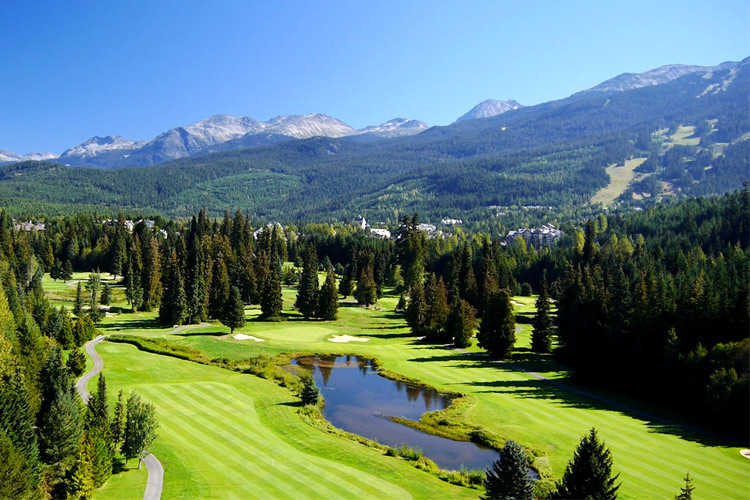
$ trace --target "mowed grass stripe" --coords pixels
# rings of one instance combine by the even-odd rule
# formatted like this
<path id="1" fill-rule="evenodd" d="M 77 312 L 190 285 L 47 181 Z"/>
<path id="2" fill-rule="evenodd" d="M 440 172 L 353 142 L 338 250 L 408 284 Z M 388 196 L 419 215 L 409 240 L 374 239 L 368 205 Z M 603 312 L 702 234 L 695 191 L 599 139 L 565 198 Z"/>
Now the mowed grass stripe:
<path id="1" fill-rule="evenodd" d="M 240 489 L 252 495 L 253 490 L 248 489 L 246 485 L 261 486 L 275 497 L 294 498 L 294 488 L 279 488 L 279 481 L 274 481 L 267 468 L 261 466 L 256 456 L 240 452 L 230 444 L 225 444 L 226 437 L 212 431 L 210 421 L 203 424 L 196 424 L 195 414 L 190 418 L 174 414 L 171 419 L 173 424 L 179 424 L 175 430 L 181 435 L 202 436 L 212 443 L 208 446 L 199 448 L 184 438 L 180 445 L 194 450 L 197 455 L 204 455 L 213 460 L 203 460 L 202 463 L 212 468 L 216 473 L 217 484 L 231 485 L 232 490 Z M 151 386 L 147 392 L 154 397 L 186 403 L 180 394 L 176 394 L 172 391 L 162 389 L 169 386 Z M 217 421 L 212 424 L 217 426 Z M 216 488 L 212 485 L 212 490 Z"/>
<path id="2" fill-rule="evenodd" d="M 283 451 L 276 440 L 270 439 L 257 432 L 250 432 L 249 429 L 235 424 L 230 419 L 222 422 L 223 426 L 231 428 L 234 432 L 230 433 L 214 431 L 210 421 L 196 414 L 195 420 L 203 423 L 202 427 L 212 429 L 211 434 L 236 442 L 241 439 L 242 449 L 245 455 L 249 454 L 253 457 L 265 457 L 259 462 L 266 465 L 265 469 L 271 471 L 276 478 L 296 484 L 303 490 L 313 486 L 317 494 L 328 497 L 334 494 L 345 496 L 348 492 L 338 488 L 336 484 L 330 483 L 333 488 L 328 488 L 323 482 L 329 483 L 325 478 L 314 484 L 297 482 L 297 479 L 300 475 L 300 467 L 305 468 L 305 461 L 291 461 L 287 458 L 292 455 Z M 203 392 L 202 401 L 192 398 L 190 394 L 183 391 L 181 396 L 190 400 L 195 407 L 209 407 L 217 403 Z M 253 411 L 254 422 L 258 428 L 263 428 Z M 225 408 L 231 408 L 234 401 L 225 401 Z M 222 392 L 217 390 L 216 392 L 211 392 L 209 396 L 219 396 Z M 201 393 L 201 387 L 196 387 L 196 393 Z"/>
<path id="3" fill-rule="evenodd" d="M 343 485 L 328 479 L 332 471 L 310 465 L 314 457 L 291 462 L 287 466 L 288 457 L 298 453 L 293 450 L 282 450 L 279 443 L 268 439 L 260 434 L 251 433 L 254 439 L 248 441 L 242 440 L 242 452 L 238 453 L 230 446 L 222 444 L 225 451 L 234 455 L 240 460 L 252 462 L 258 467 L 263 469 L 266 475 L 297 486 L 289 492 L 290 497 L 302 495 L 307 497 L 376 498 L 393 497 L 396 489 L 403 494 L 403 490 L 390 484 L 387 488 L 369 488 L 360 471 L 344 474 L 348 480 Z M 222 427 L 230 427 L 233 432 L 222 431 L 217 427 L 215 422 L 198 413 L 192 413 L 191 420 L 194 430 L 218 443 L 228 442 L 235 443 L 248 433 L 248 429 L 235 424 L 230 420 L 221 421 Z M 172 387 L 180 394 L 176 398 L 194 408 L 210 408 L 216 406 L 217 401 L 211 398 L 224 393 L 217 388 L 204 386 L 222 386 L 222 384 L 177 384 L 180 388 Z M 315 481 L 304 483 L 297 482 L 297 477 L 316 477 Z M 224 401 L 222 408 L 230 408 L 237 403 L 237 399 Z M 369 476 L 369 482 L 381 483 L 379 479 Z M 340 469 L 337 463 L 329 463 L 332 468 Z M 198 393 L 204 394 L 202 398 L 192 398 Z M 187 392 L 192 390 L 195 386 L 195 393 Z M 365 486 L 368 491 L 363 490 L 360 486 Z M 257 457 L 264 457 L 259 462 Z M 335 479 L 342 479 L 338 474 Z M 307 493 L 311 488 L 314 493 Z M 256 426 L 262 427 L 259 421 Z"/>
<path id="4" fill-rule="evenodd" d="M 363 481 L 363 472 L 352 468 L 342 466 L 334 462 L 326 461 L 329 468 L 335 468 L 341 473 L 336 475 L 335 481 L 329 481 L 332 472 L 316 465 L 312 457 L 301 462 L 294 462 L 294 469 L 290 469 L 290 473 L 297 475 L 300 473 L 300 468 L 316 477 L 321 488 L 327 487 L 326 496 L 336 492 L 346 497 L 355 496 L 359 498 L 370 495 L 376 498 L 383 498 L 393 495 L 396 486 L 369 475 L 369 481 Z M 259 443 L 264 443 L 264 452 L 274 457 L 286 458 L 284 451 L 290 455 L 296 451 L 291 449 L 281 450 L 279 445 L 278 438 L 274 435 L 273 443 L 261 434 L 255 433 L 253 444 L 256 448 L 260 448 Z M 208 404 L 212 403 L 211 397 L 218 397 L 227 396 L 226 392 L 210 392 L 200 390 L 190 394 L 204 400 L 198 404 Z M 265 428 L 258 417 L 256 412 L 250 417 L 258 428 Z M 223 397 L 223 404 L 227 407 L 237 403 L 238 399 L 230 400 Z M 229 425 L 237 432 L 242 432 L 241 428 L 231 422 Z M 371 483 L 384 484 L 387 488 L 378 488 Z M 247 398 L 234 388 L 230 389 L 245 398 Z M 199 387 L 203 389 L 207 387 Z"/>

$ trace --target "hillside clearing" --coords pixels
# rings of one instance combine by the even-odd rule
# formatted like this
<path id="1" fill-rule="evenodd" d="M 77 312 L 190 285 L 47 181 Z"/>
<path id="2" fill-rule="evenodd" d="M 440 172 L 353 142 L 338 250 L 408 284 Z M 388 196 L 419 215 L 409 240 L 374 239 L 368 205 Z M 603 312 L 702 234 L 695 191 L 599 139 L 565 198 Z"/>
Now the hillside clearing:
<path id="1" fill-rule="evenodd" d="M 600 204 L 607 205 L 613 202 L 624 193 L 630 184 L 635 178 L 635 169 L 648 159 L 647 158 L 634 158 L 625 161 L 623 165 L 614 164 L 605 169 L 610 179 L 610 183 L 605 187 L 599 190 L 592 198 L 589 204 Z"/>

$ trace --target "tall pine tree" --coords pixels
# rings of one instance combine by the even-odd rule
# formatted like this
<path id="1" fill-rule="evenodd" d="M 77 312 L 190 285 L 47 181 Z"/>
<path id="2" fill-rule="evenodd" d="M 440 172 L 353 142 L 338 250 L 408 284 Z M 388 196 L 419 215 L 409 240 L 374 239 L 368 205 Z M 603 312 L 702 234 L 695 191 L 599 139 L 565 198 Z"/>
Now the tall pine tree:
<path id="1" fill-rule="evenodd" d="M 173 251 L 169 262 L 167 278 L 164 294 L 159 311 L 159 318 L 162 323 L 168 325 L 181 325 L 187 314 L 187 301 L 181 269 L 178 263 L 176 252 Z"/>
<path id="2" fill-rule="evenodd" d="M 280 278 L 276 266 L 272 266 L 267 272 L 267 277 L 264 284 L 261 299 L 261 304 L 262 318 L 267 320 L 280 318 L 282 314 L 283 301 Z"/>
<path id="3" fill-rule="evenodd" d="M 533 500 L 534 496 L 534 490 L 533 481 L 529 473 L 529 458 L 524 450 L 516 441 L 508 440 L 501 451 L 498 458 L 486 472 L 484 483 L 486 493 L 481 498 L 488 500 L 502 499 Z"/>
<path id="4" fill-rule="evenodd" d="M 318 295 L 318 303 L 316 315 L 321 318 L 327 320 L 335 320 L 337 316 L 338 306 L 338 291 L 336 286 L 336 282 L 332 267 L 328 269 L 328 270 L 326 279 Z"/>
<path id="5" fill-rule="evenodd" d="M 473 332 L 476 327 L 476 313 L 474 308 L 466 301 L 462 299 L 452 308 L 448 318 L 446 328 L 446 334 L 452 338 L 455 346 L 459 348 L 464 348 L 469 346 Z"/>
<path id="6" fill-rule="evenodd" d="M 295 305 L 305 318 L 309 318 L 314 316 L 318 303 L 319 281 L 318 283 L 318 259 L 314 245 L 311 243 L 306 247 L 302 273 L 299 283 L 299 289 L 296 300 Z"/>
<path id="7" fill-rule="evenodd" d="M 613 462 L 611 453 L 599 439 L 596 429 L 592 428 L 588 434 L 582 438 L 574 454 L 573 458 L 569 461 L 561 481 L 557 483 L 555 498 L 565 499 L 576 498 L 615 499 L 620 485 L 615 483 L 620 475 L 612 476 L 612 466 Z"/>
<path id="8" fill-rule="evenodd" d="M 232 286 L 230 290 L 230 295 L 229 299 L 226 303 L 221 319 L 222 324 L 230 328 L 230 334 L 232 334 L 236 328 L 240 328 L 245 325 L 245 317 L 244 304 L 242 300 L 241 293 L 238 287 Z"/>
<path id="9" fill-rule="evenodd" d="M 503 359 L 509 357 L 515 343 L 515 318 L 509 292 L 506 288 L 492 294 L 489 299 L 488 305 L 477 336 L 479 346 L 487 350 L 494 358 Z"/>
<path id="10" fill-rule="evenodd" d="M 531 339 L 532 343 L 531 347 L 534 352 L 547 353 L 551 352 L 551 344 L 552 326 L 550 316 L 550 307 L 548 289 L 545 270 L 543 274 L 541 288 L 539 295 L 536 302 L 536 312 L 533 321 L 533 329 Z"/>

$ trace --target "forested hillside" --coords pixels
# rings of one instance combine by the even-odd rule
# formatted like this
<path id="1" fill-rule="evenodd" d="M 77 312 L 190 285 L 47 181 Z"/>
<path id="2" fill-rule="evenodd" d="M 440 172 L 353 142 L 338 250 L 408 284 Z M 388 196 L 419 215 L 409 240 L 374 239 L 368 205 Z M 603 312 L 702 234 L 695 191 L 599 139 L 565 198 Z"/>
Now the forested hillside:
<path id="1" fill-rule="evenodd" d="M 174 216 L 188 216 L 204 206 L 210 215 L 220 215 L 226 206 L 239 207 L 251 215 L 266 219 L 346 220 L 359 213 L 395 225 L 399 213 L 419 211 L 425 219 L 453 216 L 477 220 L 489 218 L 494 212 L 487 207 L 548 206 L 559 208 L 581 207 L 610 182 L 605 168 L 632 158 L 646 158 L 624 193 L 616 193 L 622 203 L 647 206 L 665 197 L 714 194 L 741 187 L 748 178 L 748 144 L 750 121 L 746 104 L 750 98 L 750 63 L 746 59 L 735 68 L 685 76 L 669 83 L 620 92 L 586 92 L 559 101 L 513 110 L 491 118 L 463 121 L 447 127 L 434 127 L 418 135 L 369 143 L 345 139 L 315 138 L 185 159 L 148 168 L 102 171 L 29 161 L 0 168 L 0 200 L 16 215 L 55 214 L 86 211 L 142 210 Z"/>

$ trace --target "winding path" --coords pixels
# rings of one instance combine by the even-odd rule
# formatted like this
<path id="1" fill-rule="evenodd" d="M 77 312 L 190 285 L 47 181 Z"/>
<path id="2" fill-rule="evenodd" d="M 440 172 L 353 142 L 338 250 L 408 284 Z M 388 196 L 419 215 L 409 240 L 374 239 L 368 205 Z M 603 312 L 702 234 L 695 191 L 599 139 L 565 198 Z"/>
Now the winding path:
<path id="1" fill-rule="evenodd" d="M 146 489 L 144 495 L 144 500 L 160 500 L 163 484 L 164 470 L 160 462 L 152 453 L 142 459 L 146 466 L 148 474 Z M 107 337 L 99 336 L 85 345 L 86 352 L 94 360 L 94 367 L 80 378 L 76 383 L 76 388 L 80 396 L 84 402 L 88 402 L 90 395 L 86 387 L 88 382 L 102 370 L 103 366 L 103 360 L 98 354 L 95 349 L 98 344 Z"/>

